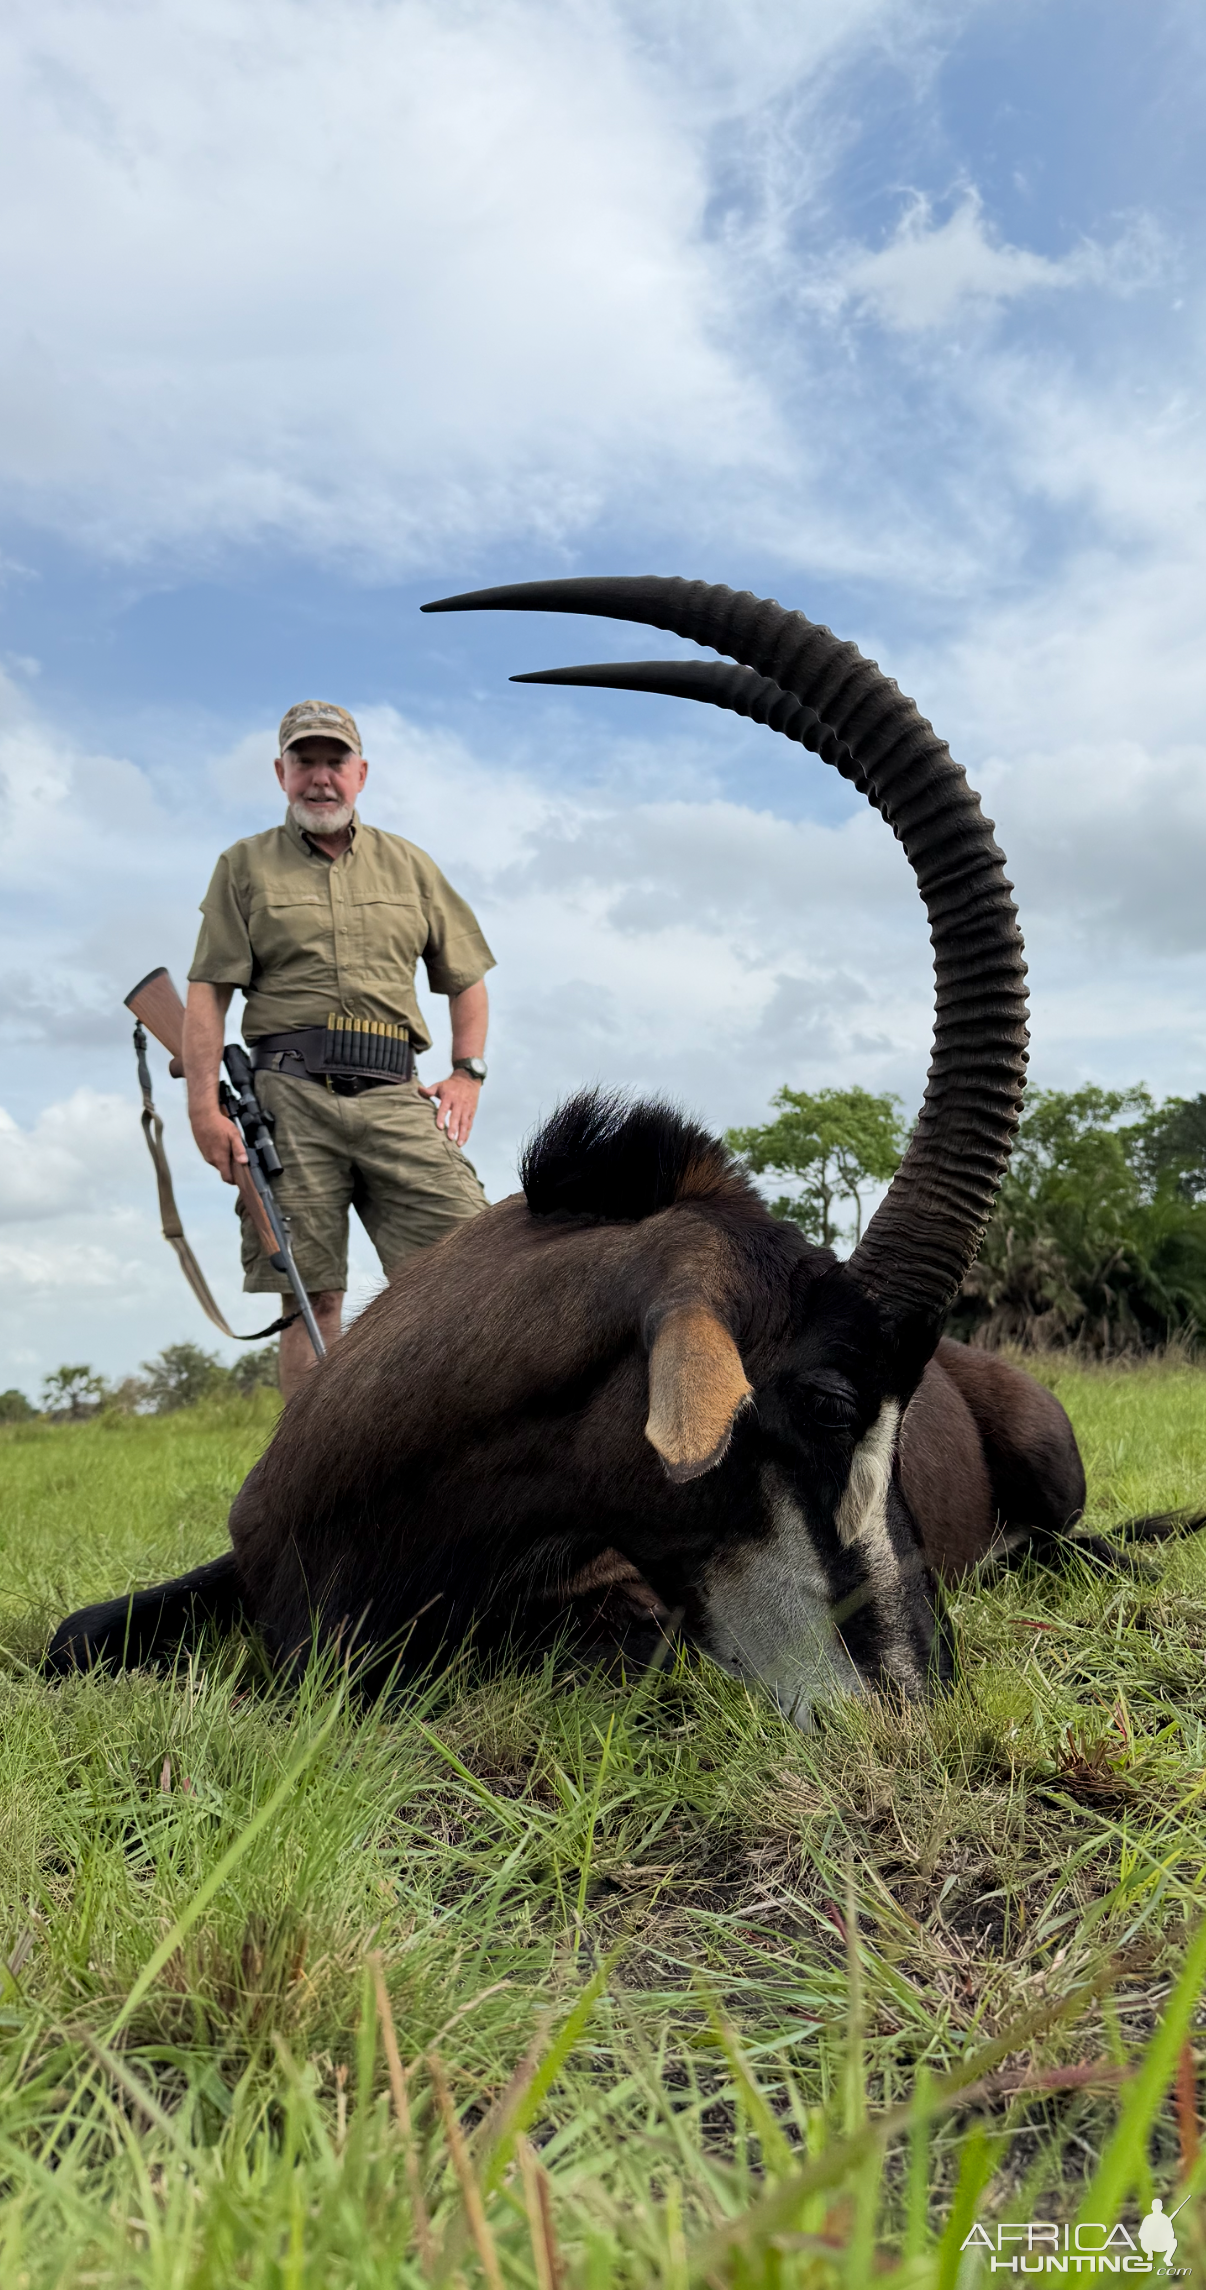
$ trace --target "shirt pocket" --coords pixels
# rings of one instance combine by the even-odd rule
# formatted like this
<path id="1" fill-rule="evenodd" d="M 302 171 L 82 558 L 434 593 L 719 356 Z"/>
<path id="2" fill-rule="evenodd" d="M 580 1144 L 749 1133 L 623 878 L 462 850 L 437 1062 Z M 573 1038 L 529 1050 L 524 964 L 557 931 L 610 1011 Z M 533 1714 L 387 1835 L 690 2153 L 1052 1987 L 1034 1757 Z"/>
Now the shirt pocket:
<path id="1" fill-rule="evenodd" d="M 360 962 L 366 981 L 384 989 L 410 983 L 427 941 L 428 931 L 426 916 L 417 901 L 366 893 L 348 902 L 359 945 Z"/>
<path id="2" fill-rule="evenodd" d="M 269 973 L 275 978 L 306 977 L 318 969 L 330 973 L 334 966 L 334 936 L 329 893 L 324 895 L 317 890 L 309 894 L 279 891 L 253 900 L 247 924 L 257 974 Z"/>

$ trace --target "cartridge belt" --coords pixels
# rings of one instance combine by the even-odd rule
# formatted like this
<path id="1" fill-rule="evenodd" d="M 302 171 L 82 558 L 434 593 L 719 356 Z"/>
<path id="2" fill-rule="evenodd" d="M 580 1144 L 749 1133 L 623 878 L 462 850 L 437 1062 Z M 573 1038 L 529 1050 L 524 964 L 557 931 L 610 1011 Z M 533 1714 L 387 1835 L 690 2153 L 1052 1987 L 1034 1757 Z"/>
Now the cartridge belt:
<path id="1" fill-rule="evenodd" d="M 413 1046 L 405 1026 L 354 1019 L 332 1012 L 325 1027 L 317 1026 L 264 1036 L 251 1049 L 254 1070 L 281 1073 L 287 1077 L 308 1079 L 342 1094 L 356 1094 L 368 1087 L 413 1080 L 416 1072 Z"/>

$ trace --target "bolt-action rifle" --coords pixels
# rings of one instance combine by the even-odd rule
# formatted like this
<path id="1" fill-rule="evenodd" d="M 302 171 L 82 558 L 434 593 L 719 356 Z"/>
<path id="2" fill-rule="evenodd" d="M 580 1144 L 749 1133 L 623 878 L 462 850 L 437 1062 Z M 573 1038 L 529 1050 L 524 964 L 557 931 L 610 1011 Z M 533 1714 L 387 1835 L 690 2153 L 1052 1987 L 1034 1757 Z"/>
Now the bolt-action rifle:
<path id="1" fill-rule="evenodd" d="M 232 1331 L 217 1305 L 183 1231 L 162 1140 L 163 1123 L 154 1106 L 146 1048 L 147 1029 L 169 1053 L 172 1078 L 182 1078 L 184 1006 L 164 966 L 144 977 L 124 1000 L 136 1019 L 134 1042 L 143 1101 L 142 1126 L 156 1172 L 163 1234 L 175 1251 L 195 1296 L 213 1323 L 235 1341 L 258 1341 L 289 1325 L 301 1315 L 317 1358 L 325 1357 L 325 1346 L 292 1253 L 287 1224 L 274 1197 L 271 1181 L 283 1168 L 271 1134 L 271 1119 L 256 1099 L 252 1065 L 241 1043 L 227 1043 L 222 1056 L 229 1080 L 218 1082 L 222 1110 L 238 1127 L 248 1155 L 247 1163 L 232 1163 L 239 1194 L 269 1263 L 292 1287 L 298 1310 L 244 1338 Z"/>
<path id="2" fill-rule="evenodd" d="M 223 1110 L 237 1125 L 247 1148 L 249 1172 L 276 1244 L 268 1259 L 275 1269 L 287 1275 L 317 1358 L 325 1357 L 325 1347 L 304 1285 L 294 1262 L 287 1226 L 273 1195 L 270 1179 L 281 1173 L 282 1165 L 271 1134 L 272 1118 L 261 1106 L 254 1090 L 254 1071 L 242 1044 L 226 1043 L 222 1057 L 232 1086 L 220 1083 L 219 1092 Z"/>

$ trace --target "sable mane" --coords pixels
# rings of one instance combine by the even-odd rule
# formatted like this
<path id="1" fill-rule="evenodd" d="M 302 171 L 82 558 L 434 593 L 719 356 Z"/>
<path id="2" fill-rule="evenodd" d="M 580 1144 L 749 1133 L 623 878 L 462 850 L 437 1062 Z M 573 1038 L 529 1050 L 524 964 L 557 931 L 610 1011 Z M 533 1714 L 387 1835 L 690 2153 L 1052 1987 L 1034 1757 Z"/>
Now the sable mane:
<path id="1" fill-rule="evenodd" d="M 521 1184 L 532 1216 L 635 1223 L 683 1201 L 714 1199 L 718 1196 L 757 1198 L 735 1159 L 724 1144 L 663 1100 L 629 1101 L 622 1094 L 596 1089 L 579 1093 L 560 1107 L 525 1144 L 520 1163 Z"/>

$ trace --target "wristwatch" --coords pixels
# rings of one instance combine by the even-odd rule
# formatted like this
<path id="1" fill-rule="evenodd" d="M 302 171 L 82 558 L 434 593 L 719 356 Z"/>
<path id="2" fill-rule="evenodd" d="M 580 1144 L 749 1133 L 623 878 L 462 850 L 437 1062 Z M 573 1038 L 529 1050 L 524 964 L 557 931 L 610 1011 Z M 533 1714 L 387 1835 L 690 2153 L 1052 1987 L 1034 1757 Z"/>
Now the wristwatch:
<path id="1" fill-rule="evenodd" d="M 479 1084 L 484 1083 L 487 1076 L 487 1066 L 482 1059 L 475 1057 L 453 1059 L 452 1066 L 454 1071 L 459 1070 L 466 1073 Z"/>

